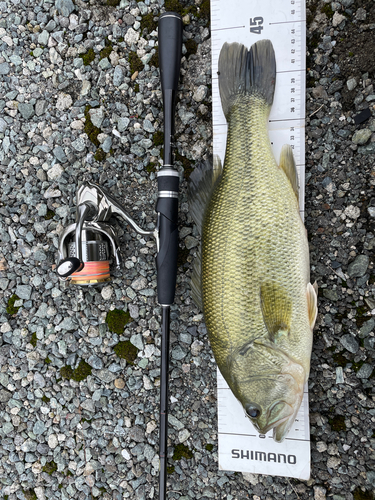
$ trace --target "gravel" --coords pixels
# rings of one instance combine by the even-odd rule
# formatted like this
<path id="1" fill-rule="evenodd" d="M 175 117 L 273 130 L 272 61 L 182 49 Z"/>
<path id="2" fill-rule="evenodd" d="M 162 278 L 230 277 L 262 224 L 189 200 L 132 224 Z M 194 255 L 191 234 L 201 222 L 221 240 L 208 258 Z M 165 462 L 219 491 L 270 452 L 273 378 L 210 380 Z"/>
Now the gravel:
<path id="1" fill-rule="evenodd" d="M 151 59 L 157 48 L 157 29 L 143 27 L 144 20 L 160 16 L 164 2 L 123 0 L 114 8 L 102 0 L 51 0 L 42 2 L 0 0 L 0 239 L 0 498 L 17 499 L 157 499 L 161 309 L 156 300 L 155 241 L 137 237 L 121 220 L 116 224 L 124 265 L 110 285 L 89 289 L 74 288 L 59 281 L 54 270 L 59 233 L 74 220 L 75 194 L 80 181 L 101 183 L 144 229 L 155 228 L 156 172 L 161 163 L 161 145 L 155 140 L 163 122 L 159 71 Z M 309 385 L 311 426 L 312 472 L 310 481 L 218 471 L 216 370 L 201 313 L 192 302 L 189 282 L 199 238 L 188 209 L 187 178 L 189 169 L 212 153 L 211 61 L 209 23 L 193 14 L 185 15 L 183 60 L 176 110 L 176 165 L 180 174 L 180 245 L 183 257 L 178 271 L 176 301 L 171 311 L 170 405 L 168 455 L 173 472 L 168 475 L 169 499 L 315 499 L 354 500 L 360 490 L 369 494 L 375 489 L 374 389 L 375 275 L 374 265 L 375 169 L 371 155 L 375 152 L 374 67 L 368 58 L 374 52 L 375 7 L 358 0 L 327 2 L 307 1 L 308 57 L 306 110 L 306 225 L 310 240 L 312 281 L 317 280 L 320 292 Z M 122 333 L 110 333 L 106 320 L 109 310 L 128 310 L 130 318 Z M 114 346 L 127 340 L 139 350 L 133 365 L 117 355 Z M 190 449 L 193 458 L 172 458 L 179 443 Z M 360 125 L 353 120 L 366 107 L 372 116 Z M 136 71 L 129 62 L 131 51 L 143 62 Z M 187 52 L 188 41 L 198 44 L 196 53 Z M 65 379 L 63 369 L 75 375 Z M 80 380 L 83 360 L 86 373 Z M 15 310 L 8 310 L 13 296 Z"/>

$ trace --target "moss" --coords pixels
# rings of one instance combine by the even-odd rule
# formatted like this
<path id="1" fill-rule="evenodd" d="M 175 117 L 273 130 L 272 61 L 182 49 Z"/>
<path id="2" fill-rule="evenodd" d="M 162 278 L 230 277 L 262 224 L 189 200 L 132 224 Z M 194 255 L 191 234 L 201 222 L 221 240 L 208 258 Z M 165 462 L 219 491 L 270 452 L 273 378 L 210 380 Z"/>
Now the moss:
<path id="1" fill-rule="evenodd" d="M 50 364 L 52 362 L 48 356 L 47 356 L 44 361 L 46 364 Z"/>
<path id="2" fill-rule="evenodd" d="M 203 0 L 203 1 L 200 6 L 200 14 L 198 17 L 202 19 L 202 18 L 208 22 L 210 21 L 210 0 Z"/>
<path id="3" fill-rule="evenodd" d="M 358 487 L 353 493 L 353 499 L 356 500 L 374 500 L 374 494 L 370 491 L 362 491 L 360 487 Z"/>
<path id="4" fill-rule="evenodd" d="M 51 210 L 48 210 L 47 213 L 44 218 L 45 220 L 49 220 L 53 218 L 55 216 L 55 212 Z"/>
<path id="5" fill-rule="evenodd" d="M 154 133 L 153 138 L 153 143 L 155 146 L 159 146 L 164 144 L 164 134 L 162 131 L 158 131 Z"/>
<path id="6" fill-rule="evenodd" d="M 123 333 L 125 325 L 130 322 L 130 316 L 129 312 L 117 309 L 112 310 L 107 313 L 106 320 L 108 327 L 111 332 L 116 333 L 120 335 Z"/>
<path id="7" fill-rule="evenodd" d="M 157 28 L 157 21 L 154 20 L 154 16 L 153 12 L 151 12 L 142 17 L 141 23 L 140 21 L 141 30 L 146 29 L 148 30 L 148 33 L 150 33 Z"/>
<path id="8" fill-rule="evenodd" d="M 120 43 L 124 42 L 124 38 L 122 37 L 121 36 L 118 40 L 118 43 Z"/>
<path id="9" fill-rule="evenodd" d="M 46 403 L 50 402 L 50 398 L 49 398 L 45 395 L 43 395 L 42 398 L 41 398 L 44 403 Z"/>
<path id="10" fill-rule="evenodd" d="M 66 475 L 67 476 L 73 476 L 73 473 L 69 470 L 67 470 Z"/>
<path id="11" fill-rule="evenodd" d="M 120 4 L 121 0 L 107 0 L 107 2 L 106 2 L 108 6 L 116 7 L 117 6 Z"/>
<path id="12" fill-rule="evenodd" d="M 348 362 L 349 362 L 347 358 L 341 353 L 337 353 L 333 354 L 333 359 L 334 361 L 338 366 L 345 367 Z"/>
<path id="13" fill-rule="evenodd" d="M 26 499 L 27 500 L 38 500 L 34 490 L 32 489 L 28 489 L 30 490 L 23 490 L 24 495 Z"/>
<path id="14" fill-rule="evenodd" d="M 341 415 L 337 415 L 333 417 L 328 419 L 330 425 L 332 430 L 335 431 L 339 432 L 340 431 L 346 431 L 345 418 L 345 417 Z"/>
<path id="15" fill-rule="evenodd" d="M 84 131 L 87 135 L 89 139 L 96 147 L 100 147 L 100 143 L 97 137 L 101 132 L 101 130 L 97 127 L 93 125 L 89 111 L 90 111 L 91 107 L 90 105 L 87 105 L 85 109 L 85 124 Z"/>
<path id="16" fill-rule="evenodd" d="M 181 15 L 183 15 L 183 7 L 179 1 L 177 0 L 165 0 L 164 6 L 166 11 L 172 11 L 177 13 Z"/>
<path id="17" fill-rule="evenodd" d="M 84 54 L 80 54 L 79 57 L 81 57 L 83 61 L 83 64 L 86 66 L 90 65 L 94 60 L 95 58 L 95 53 L 92 47 Z"/>
<path id="18" fill-rule="evenodd" d="M 159 54 L 157 50 L 152 56 L 149 62 L 149 65 L 154 67 L 157 68 L 159 67 Z"/>
<path id="19" fill-rule="evenodd" d="M 129 364 L 134 364 L 134 362 L 137 357 L 139 349 L 133 345 L 130 341 L 121 341 L 116 345 L 115 345 L 113 349 L 117 356 L 121 358 L 126 360 Z"/>
<path id="20" fill-rule="evenodd" d="M 187 446 L 182 443 L 181 443 L 176 446 L 174 450 L 173 456 L 172 458 L 177 461 L 183 459 L 181 458 L 189 459 L 193 458 L 193 453 Z"/>
<path id="21" fill-rule="evenodd" d="M 333 18 L 334 14 L 334 12 L 330 4 L 325 4 L 321 9 L 321 13 L 325 13 L 328 18 L 329 19 Z"/>
<path id="22" fill-rule="evenodd" d="M 167 474 L 173 474 L 174 470 L 175 472 L 175 467 L 173 466 L 168 466 L 167 469 Z"/>
<path id="23" fill-rule="evenodd" d="M 208 444 L 205 446 L 206 450 L 211 452 L 213 449 L 214 445 L 212 444 Z"/>
<path id="24" fill-rule="evenodd" d="M 37 344 L 37 339 L 36 332 L 34 332 L 31 337 L 30 344 L 35 348 Z"/>
<path id="25" fill-rule="evenodd" d="M 61 482 L 58 486 L 58 489 L 62 489 L 63 488 L 63 484 Z"/>
<path id="26" fill-rule="evenodd" d="M 57 471 L 57 465 L 52 459 L 52 461 L 47 463 L 43 466 L 42 471 L 47 473 L 47 474 L 51 475 L 55 472 Z"/>
<path id="27" fill-rule="evenodd" d="M 352 367 L 356 373 L 358 372 L 363 365 L 364 363 L 365 362 L 361 360 L 357 363 L 353 361 L 352 363 Z"/>
<path id="28" fill-rule="evenodd" d="M 6 312 L 10 315 L 14 315 L 18 313 L 19 307 L 15 307 L 14 304 L 17 301 L 21 299 L 15 294 L 8 299 L 8 303 L 6 308 Z"/>
<path id="29" fill-rule="evenodd" d="M 348 55 L 350 56 L 348 57 L 353 57 L 354 55 L 354 53 L 350 51 Z"/>
<path id="30" fill-rule="evenodd" d="M 98 148 L 96 152 L 95 151 L 94 159 L 99 162 L 100 162 L 104 161 L 106 157 L 106 153 L 104 152 L 102 148 Z"/>
<path id="31" fill-rule="evenodd" d="M 196 54 L 198 46 L 198 44 L 192 39 L 190 39 L 185 42 L 185 46 L 187 51 L 186 55 L 187 59 L 191 54 Z"/>
<path id="32" fill-rule="evenodd" d="M 139 92 L 140 88 L 138 83 L 137 82 L 134 86 L 134 90 L 137 94 Z"/>
<path id="33" fill-rule="evenodd" d="M 156 163 L 154 162 L 148 162 L 150 163 L 146 166 L 146 170 L 148 173 L 155 172 L 156 172 Z"/>
<path id="34" fill-rule="evenodd" d="M 111 44 L 108 45 L 100 51 L 99 55 L 101 60 L 107 57 L 108 59 L 113 49 L 113 48 Z"/>
<path id="35" fill-rule="evenodd" d="M 60 373 L 62 377 L 67 379 L 71 379 L 77 382 L 79 382 L 83 380 L 92 373 L 92 368 L 88 363 L 83 360 L 81 360 L 77 368 L 73 370 L 70 366 L 65 366 L 60 369 Z"/>
<path id="36" fill-rule="evenodd" d="M 138 56 L 136 52 L 130 52 L 129 55 L 128 62 L 129 60 L 131 74 L 133 74 L 137 71 L 140 72 L 143 70 L 144 66 L 141 60 Z"/>

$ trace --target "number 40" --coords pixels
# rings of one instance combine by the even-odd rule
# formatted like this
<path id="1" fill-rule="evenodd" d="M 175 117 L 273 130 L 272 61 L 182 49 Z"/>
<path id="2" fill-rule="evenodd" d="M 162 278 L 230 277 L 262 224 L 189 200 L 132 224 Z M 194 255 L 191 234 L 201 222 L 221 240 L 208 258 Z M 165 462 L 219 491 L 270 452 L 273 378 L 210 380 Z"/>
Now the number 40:
<path id="1" fill-rule="evenodd" d="M 253 33 L 254 33 L 259 35 L 263 29 L 263 18 L 261 17 L 253 17 L 255 18 L 250 18 L 250 32 Z"/>

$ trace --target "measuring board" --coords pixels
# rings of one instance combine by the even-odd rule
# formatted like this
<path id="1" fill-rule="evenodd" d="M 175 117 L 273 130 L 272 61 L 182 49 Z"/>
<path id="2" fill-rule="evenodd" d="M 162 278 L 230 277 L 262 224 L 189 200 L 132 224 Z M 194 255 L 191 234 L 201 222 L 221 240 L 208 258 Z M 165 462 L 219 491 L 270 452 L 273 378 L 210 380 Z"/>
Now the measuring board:
<path id="1" fill-rule="evenodd" d="M 273 152 L 278 164 L 282 146 L 289 143 L 292 147 L 299 177 L 300 193 L 299 197 L 301 218 L 304 219 L 305 148 L 305 79 L 306 29 L 305 0 L 211 0 L 212 75 L 213 115 L 213 153 L 219 156 L 223 165 L 225 155 L 227 124 L 222 110 L 217 77 L 219 53 L 224 43 L 238 42 L 243 44 L 248 48 L 260 39 L 268 39 L 272 41 L 275 52 L 277 73 L 274 99 L 269 119 L 269 135 Z M 245 415 L 242 406 L 235 398 L 218 370 L 218 422 L 219 444 L 219 469 L 292 477 L 307 480 L 310 476 L 310 444 L 308 394 L 306 386 L 302 404 L 293 427 L 282 443 L 277 443 L 272 439 L 272 430 L 264 436 L 259 434 Z"/>

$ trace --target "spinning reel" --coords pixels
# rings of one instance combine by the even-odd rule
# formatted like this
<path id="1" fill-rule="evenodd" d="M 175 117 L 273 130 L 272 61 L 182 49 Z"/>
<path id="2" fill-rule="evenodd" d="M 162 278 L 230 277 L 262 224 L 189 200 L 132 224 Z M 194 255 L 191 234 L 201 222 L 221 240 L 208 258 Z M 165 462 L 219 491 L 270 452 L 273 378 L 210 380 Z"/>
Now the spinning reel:
<path id="1" fill-rule="evenodd" d="M 73 284 L 91 286 L 111 281 L 109 260 L 114 259 L 117 270 L 120 269 L 121 259 L 118 240 L 109 222 L 112 215 L 119 215 L 139 234 L 146 236 L 154 236 L 158 243 L 158 230 L 150 231 L 143 230 L 105 190 L 97 185 L 87 182 L 78 189 L 77 196 L 76 222 L 66 227 L 60 236 L 58 252 L 57 273 L 62 281 L 70 280 Z"/>

